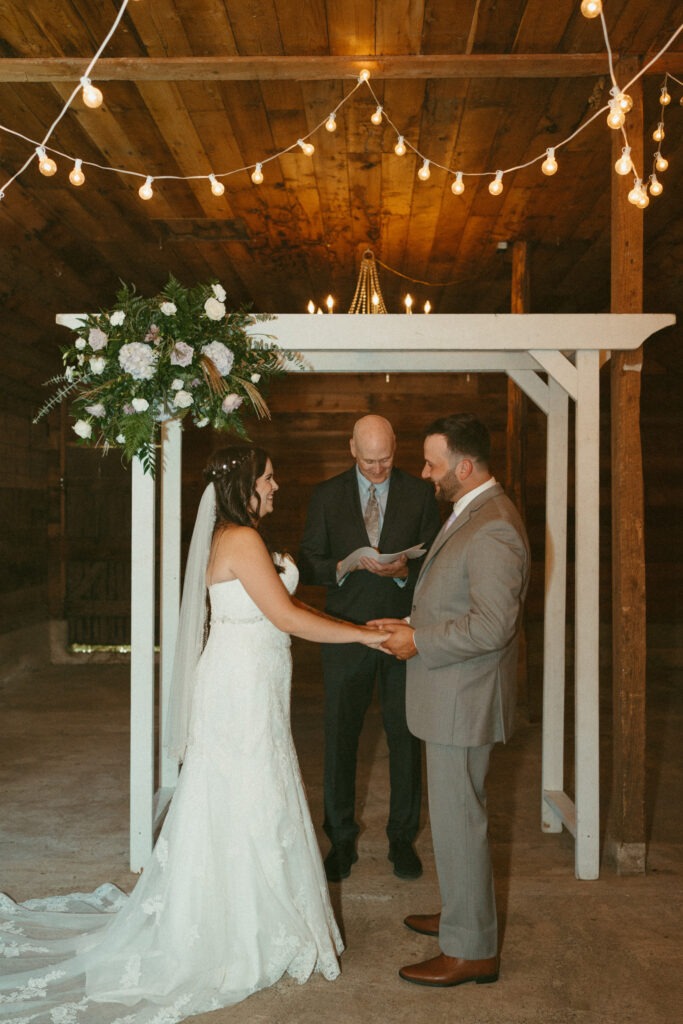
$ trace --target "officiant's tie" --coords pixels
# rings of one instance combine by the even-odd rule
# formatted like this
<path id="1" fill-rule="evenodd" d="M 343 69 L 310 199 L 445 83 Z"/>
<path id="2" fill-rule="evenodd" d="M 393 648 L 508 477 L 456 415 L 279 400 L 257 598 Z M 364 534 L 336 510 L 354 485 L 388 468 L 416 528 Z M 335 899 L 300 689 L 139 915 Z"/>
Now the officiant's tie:
<path id="1" fill-rule="evenodd" d="M 379 504 L 375 492 L 375 485 L 370 483 L 369 495 L 364 514 L 364 520 L 368 536 L 369 542 L 372 547 L 377 547 L 379 540 L 380 531 L 379 527 L 380 521 L 380 515 Z"/>

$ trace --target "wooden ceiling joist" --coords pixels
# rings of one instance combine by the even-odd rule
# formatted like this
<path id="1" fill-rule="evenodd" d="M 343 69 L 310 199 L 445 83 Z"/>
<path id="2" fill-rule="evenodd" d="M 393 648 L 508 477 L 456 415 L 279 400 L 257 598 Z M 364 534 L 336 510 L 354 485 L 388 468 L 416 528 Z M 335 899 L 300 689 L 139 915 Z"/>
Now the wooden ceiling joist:
<path id="1" fill-rule="evenodd" d="M 309 81 L 354 78 L 366 67 L 376 79 L 534 78 L 569 78 L 594 77 L 608 73 L 608 62 L 605 53 L 534 54 L 515 53 L 511 54 L 357 56 L 238 56 L 140 57 L 100 58 L 94 72 L 98 81 L 120 80 L 133 81 L 211 81 L 290 80 Z M 60 57 L 31 58 L 0 58 L 0 82 L 43 82 L 76 81 L 83 72 L 84 58 Z M 662 75 L 666 69 L 674 74 L 683 72 L 683 54 L 669 53 L 660 59 L 649 73 Z"/>

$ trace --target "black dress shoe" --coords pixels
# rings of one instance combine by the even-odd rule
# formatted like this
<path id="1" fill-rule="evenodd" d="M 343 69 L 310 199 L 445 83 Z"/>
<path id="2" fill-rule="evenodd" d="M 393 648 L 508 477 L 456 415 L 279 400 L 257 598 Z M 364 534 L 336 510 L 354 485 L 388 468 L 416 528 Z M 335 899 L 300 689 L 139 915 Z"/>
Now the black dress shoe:
<path id="1" fill-rule="evenodd" d="M 400 878 L 405 879 L 415 879 L 420 877 L 423 871 L 421 862 L 410 842 L 406 840 L 395 840 L 390 843 L 388 858 L 394 865 L 394 874 Z"/>
<path id="2" fill-rule="evenodd" d="M 324 861 L 324 866 L 326 877 L 329 882 L 337 882 L 349 876 L 352 864 L 358 860 L 358 856 L 355 848 L 355 841 L 344 841 L 333 845 Z"/>

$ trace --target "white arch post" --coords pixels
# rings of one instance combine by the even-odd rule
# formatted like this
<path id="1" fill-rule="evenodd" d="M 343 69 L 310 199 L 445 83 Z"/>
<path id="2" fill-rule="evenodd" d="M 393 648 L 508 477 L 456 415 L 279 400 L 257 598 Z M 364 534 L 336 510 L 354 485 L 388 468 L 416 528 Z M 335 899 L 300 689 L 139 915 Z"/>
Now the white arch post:
<path id="1" fill-rule="evenodd" d="M 637 349 L 651 334 L 676 322 L 670 314 L 530 314 L 414 315 L 311 316 L 286 314 L 252 332 L 274 336 L 281 347 L 301 352 L 313 372 L 506 372 L 547 415 L 544 683 L 541 828 L 554 833 L 565 827 L 575 836 L 575 875 L 581 879 L 596 879 L 599 872 L 599 735 L 598 731 L 599 655 L 599 386 L 600 352 Z M 151 853 L 155 826 L 175 783 L 178 767 L 161 756 L 156 794 L 154 776 L 154 488 L 137 463 L 133 467 L 131 718 L 131 870 L 138 871 Z M 161 738 L 179 604 L 180 496 L 180 425 L 166 424 L 162 450 L 161 597 Z M 575 791 L 573 800 L 564 787 L 564 731 L 568 427 L 568 398 L 575 402 L 575 710 Z M 73 329 L 81 321 L 78 315 L 61 314 L 57 322 Z"/>

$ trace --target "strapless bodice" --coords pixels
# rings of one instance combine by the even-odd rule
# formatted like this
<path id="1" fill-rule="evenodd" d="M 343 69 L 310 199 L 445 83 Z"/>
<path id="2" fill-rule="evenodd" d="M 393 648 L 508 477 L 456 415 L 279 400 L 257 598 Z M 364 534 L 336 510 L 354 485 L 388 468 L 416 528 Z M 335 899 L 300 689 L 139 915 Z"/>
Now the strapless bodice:
<path id="1" fill-rule="evenodd" d="M 208 588 L 211 608 L 211 624 L 240 624 L 245 625 L 268 620 L 248 594 L 239 579 L 217 582 Z M 294 592 L 298 583 L 299 574 L 295 563 L 287 556 L 276 556 L 276 561 L 285 568 L 280 577 L 290 595 Z"/>

